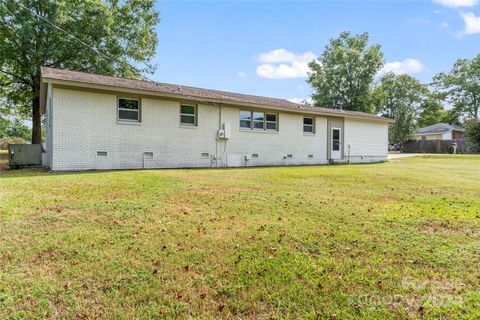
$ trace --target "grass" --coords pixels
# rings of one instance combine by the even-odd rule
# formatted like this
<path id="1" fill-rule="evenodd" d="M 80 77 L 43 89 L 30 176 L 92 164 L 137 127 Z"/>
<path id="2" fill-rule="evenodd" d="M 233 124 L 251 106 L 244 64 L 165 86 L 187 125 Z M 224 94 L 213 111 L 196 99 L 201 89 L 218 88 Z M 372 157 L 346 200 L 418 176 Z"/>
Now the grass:
<path id="1" fill-rule="evenodd" d="M 425 158 L 407 158 L 371 165 L 266 168 L 222 170 L 158 170 L 74 173 L 50 173 L 39 171 L 20 171 L 0 172 L 0 319 L 84 318 L 127 319 L 191 318 L 260 319 L 301 318 L 324 319 L 480 319 L 480 156 L 430 156 Z"/>

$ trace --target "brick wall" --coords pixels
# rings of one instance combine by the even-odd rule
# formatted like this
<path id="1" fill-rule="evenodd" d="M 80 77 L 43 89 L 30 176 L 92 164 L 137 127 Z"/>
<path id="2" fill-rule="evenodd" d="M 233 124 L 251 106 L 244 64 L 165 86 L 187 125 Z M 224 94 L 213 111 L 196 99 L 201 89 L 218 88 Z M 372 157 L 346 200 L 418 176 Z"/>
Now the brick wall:
<path id="1" fill-rule="evenodd" d="M 316 117 L 316 134 L 303 134 L 303 114 L 279 113 L 278 122 L 279 132 L 266 132 L 244 131 L 239 128 L 239 108 L 222 107 L 198 104 L 198 122 L 196 127 L 180 126 L 180 109 L 179 102 L 146 98 L 141 98 L 141 123 L 124 123 L 117 121 L 117 95 L 78 91 L 53 87 L 52 104 L 53 113 L 49 136 L 51 140 L 50 161 L 52 170 L 119 169 L 193 167 L 318 164 L 327 163 L 327 121 L 325 117 Z M 226 141 L 215 139 L 220 123 L 228 123 L 231 127 L 231 138 Z M 107 156 L 98 156 L 96 152 L 107 152 Z M 379 134 L 386 134 L 383 129 Z M 378 140 L 383 142 L 387 137 Z M 244 160 L 247 155 L 249 160 Z"/>

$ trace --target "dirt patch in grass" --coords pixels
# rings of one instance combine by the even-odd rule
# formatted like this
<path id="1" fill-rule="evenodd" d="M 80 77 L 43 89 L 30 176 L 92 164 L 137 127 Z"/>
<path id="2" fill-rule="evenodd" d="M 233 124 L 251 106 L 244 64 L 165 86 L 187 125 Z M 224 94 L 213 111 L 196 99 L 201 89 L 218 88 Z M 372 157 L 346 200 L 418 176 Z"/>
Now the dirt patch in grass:
<path id="1" fill-rule="evenodd" d="M 148 318 L 341 319 L 433 319 L 480 318 L 478 289 L 480 285 L 480 222 L 479 157 L 434 157 L 408 158 L 382 164 L 346 166 L 325 166 L 215 170 L 162 170 L 99 172 L 59 174 L 26 170 L 1 172 L 0 184 L 0 319 L 89 318 L 117 319 Z M 462 185 L 461 190 L 452 190 L 452 185 Z"/>

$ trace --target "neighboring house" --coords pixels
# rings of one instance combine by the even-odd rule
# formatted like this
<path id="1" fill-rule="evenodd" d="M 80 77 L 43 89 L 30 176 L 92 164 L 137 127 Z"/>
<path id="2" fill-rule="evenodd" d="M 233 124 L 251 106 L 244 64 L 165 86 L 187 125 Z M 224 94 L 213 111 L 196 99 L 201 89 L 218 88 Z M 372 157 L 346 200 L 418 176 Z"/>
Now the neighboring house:
<path id="1" fill-rule="evenodd" d="M 388 129 L 389 119 L 365 113 L 319 108 L 301 105 L 285 100 L 176 85 L 120 78 L 48 68 L 42 68 L 41 110 L 46 116 L 47 144 L 44 162 L 53 170 L 123 169 L 148 168 L 265 166 L 278 165 L 323 164 L 334 162 L 360 163 L 385 161 L 387 157 Z"/>
<path id="2" fill-rule="evenodd" d="M 415 136 L 416 140 L 444 140 L 463 139 L 465 130 L 461 127 L 456 125 L 444 123 L 439 123 L 433 125 L 422 128 L 416 130 Z"/>

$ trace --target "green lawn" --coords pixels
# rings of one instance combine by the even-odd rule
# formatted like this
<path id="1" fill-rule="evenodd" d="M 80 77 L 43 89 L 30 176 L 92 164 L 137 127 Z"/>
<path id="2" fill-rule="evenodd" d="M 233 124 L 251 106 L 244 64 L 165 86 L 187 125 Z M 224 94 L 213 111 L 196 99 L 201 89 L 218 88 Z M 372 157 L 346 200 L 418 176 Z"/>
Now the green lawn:
<path id="1" fill-rule="evenodd" d="M 282 319 L 286 318 L 337 319 L 480 319 L 480 156 L 429 156 L 424 158 L 408 158 L 370 165 L 263 168 L 223 170 L 158 170 L 51 174 L 39 171 L 20 171 L 0 172 L 0 319 L 89 318 L 121 319 L 170 318 Z"/>

